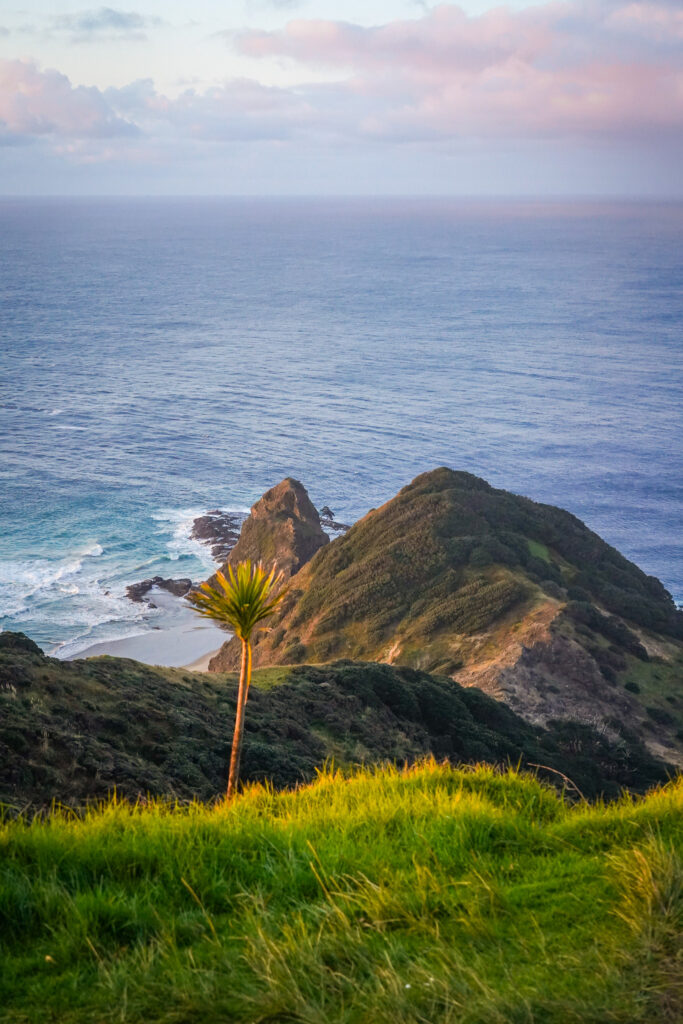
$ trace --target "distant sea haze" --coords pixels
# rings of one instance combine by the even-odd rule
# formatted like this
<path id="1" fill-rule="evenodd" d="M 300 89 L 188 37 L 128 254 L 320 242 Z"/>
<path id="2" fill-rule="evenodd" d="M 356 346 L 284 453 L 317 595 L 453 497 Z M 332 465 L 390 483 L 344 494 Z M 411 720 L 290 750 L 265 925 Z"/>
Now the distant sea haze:
<path id="1" fill-rule="evenodd" d="M 0 201 L 0 626 L 25 631 L 48 651 L 66 656 L 99 641 L 152 629 L 155 619 L 125 597 L 125 584 L 155 575 L 203 578 L 213 566 L 209 552 L 188 538 L 192 517 L 212 508 L 243 510 L 286 474 L 302 479 L 317 506 L 328 505 L 346 523 L 390 498 L 417 474 L 441 465 L 468 470 L 496 485 L 570 510 L 683 600 L 681 401 L 683 372 L 683 204 L 474 202 L 444 200 L 8 199 Z"/>

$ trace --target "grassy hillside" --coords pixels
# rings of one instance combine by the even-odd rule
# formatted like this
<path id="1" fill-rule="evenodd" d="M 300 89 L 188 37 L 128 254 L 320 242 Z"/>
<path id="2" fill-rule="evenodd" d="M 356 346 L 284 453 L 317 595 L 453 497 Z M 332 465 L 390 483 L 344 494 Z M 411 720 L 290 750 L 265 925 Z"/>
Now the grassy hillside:
<path id="1" fill-rule="evenodd" d="M 350 778 L 327 773 L 307 789 L 287 794 L 254 787 L 230 807 L 107 804 L 80 817 L 65 813 L 30 822 L 8 821 L 0 827 L 0 1020 L 5 1024 L 58 1024 L 254 1022 L 328 1024 L 675 1024 L 683 1013 L 681 982 L 683 911 L 683 787 L 679 781 L 640 799 L 603 806 L 570 805 L 534 779 L 483 768 L 468 772 L 428 763 L 407 771 L 365 771 Z"/>
<path id="2" fill-rule="evenodd" d="M 349 532 L 324 548 L 294 577 L 292 589 L 273 628 L 257 640 L 255 664 L 324 663 L 339 657 L 390 662 L 445 674 L 485 688 L 537 722 L 571 715 L 587 722 L 616 717 L 649 740 L 659 733 L 662 743 L 683 752 L 683 616 L 661 583 L 635 566 L 568 512 L 496 489 L 475 476 L 442 468 L 418 477 L 397 496 L 356 523 Z M 545 649 L 543 664 L 511 681 L 510 673 L 529 648 Z M 236 668 L 240 652 L 229 643 L 211 666 L 216 669 Z M 571 693 L 558 693 L 568 680 Z"/>
<path id="3" fill-rule="evenodd" d="M 149 667 L 131 660 L 105 657 L 65 663 L 47 657 L 22 634 L 4 633 L 0 635 L 0 799 L 14 807 L 49 805 L 52 800 L 77 804 L 112 791 L 135 798 L 139 793 L 209 799 L 225 790 L 237 691 L 237 677 Z M 531 726 L 503 705 L 472 689 L 463 689 L 450 679 L 386 665 L 343 662 L 320 667 L 262 669 L 255 672 L 247 714 L 242 773 L 246 780 L 269 780 L 279 787 L 306 782 L 332 756 L 338 765 L 390 761 L 406 764 L 428 753 L 457 762 L 533 763 L 564 771 L 586 796 L 617 796 L 623 786 L 639 790 L 669 777 L 666 765 L 650 756 L 634 737 L 612 742 L 605 733 L 559 721 L 546 730 Z"/>
<path id="4" fill-rule="evenodd" d="M 668 635 L 683 637 L 683 615 L 677 613 L 671 597 L 659 581 L 641 571 L 568 512 L 494 488 L 475 476 L 442 468 L 418 477 L 381 508 L 370 512 L 347 533 L 319 552 L 296 578 L 282 635 L 271 635 L 271 649 L 298 661 L 305 656 L 361 655 L 398 636 L 430 638 L 445 629 L 462 635 L 482 630 L 509 609 L 534 600 L 546 593 L 553 597 L 597 602 L 609 612 Z"/>

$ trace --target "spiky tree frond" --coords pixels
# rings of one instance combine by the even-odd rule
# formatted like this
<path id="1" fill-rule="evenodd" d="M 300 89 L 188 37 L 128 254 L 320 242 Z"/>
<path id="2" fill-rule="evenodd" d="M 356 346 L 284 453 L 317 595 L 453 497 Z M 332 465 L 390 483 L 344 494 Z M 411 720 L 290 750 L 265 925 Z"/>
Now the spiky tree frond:
<path id="1" fill-rule="evenodd" d="M 231 565 L 227 567 L 228 577 L 219 571 L 216 575 L 220 586 L 215 588 L 204 582 L 199 590 L 188 596 L 188 600 L 200 614 L 231 628 L 240 640 L 249 641 L 252 633 L 257 624 L 272 615 L 286 594 L 286 589 L 280 588 L 285 576 L 281 570 L 278 574 L 275 567 L 268 573 L 261 563 L 253 564 L 248 560 L 239 564 L 234 571 Z"/>

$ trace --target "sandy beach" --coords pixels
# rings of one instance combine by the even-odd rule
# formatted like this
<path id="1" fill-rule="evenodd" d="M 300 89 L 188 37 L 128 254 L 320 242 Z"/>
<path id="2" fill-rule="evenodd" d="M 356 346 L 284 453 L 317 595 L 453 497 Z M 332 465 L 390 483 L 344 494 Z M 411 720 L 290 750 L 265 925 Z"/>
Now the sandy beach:
<path id="1" fill-rule="evenodd" d="M 134 659 L 152 665 L 186 668 L 193 671 L 208 671 L 208 661 L 232 635 L 207 620 L 202 618 L 182 601 L 163 591 L 154 588 L 150 593 L 150 598 L 156 606 L 164 610 L 164 625 L 134 636 L 96 643 L 73 655 L 69 660 L 73 660 L 105 655 Z"/>

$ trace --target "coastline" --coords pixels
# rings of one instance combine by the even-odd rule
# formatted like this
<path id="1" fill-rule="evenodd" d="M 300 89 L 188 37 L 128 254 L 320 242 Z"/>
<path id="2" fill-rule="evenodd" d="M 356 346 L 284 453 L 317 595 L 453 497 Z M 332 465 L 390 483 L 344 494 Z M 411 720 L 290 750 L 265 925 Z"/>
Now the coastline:
<path id="1" fill-rule="evenodd" d="M 219 653 L 221 648 L 219 647 L 210 651 L 195 661 L 182 667 L 190 671 L 197 672 L 209 672 L 209 663 L 212 658 Z"/>
<path id="2" fill-rule="evenodd" d="M 130 637 L 95 644 L 71 656 L 66 660 L 73 661 L 106 655 L 121 658 L 128 658 L 153 666 L 181 668 L 197 672 L 208 671 L 208 662 L 220 649 L 221 644 L 230 637 L 222 631 L 209 627 L 196 627 L 192 630 L 187 630 L 180 627 L 173 627 L 169 629 L 160 629 Z M 215 634 L 222 634 L 218 639 Z"/>
<path id="3" fill-rule="evenodd" d="M 70 661 L 105 655 L 133 659 L 149 665 L 187 669 L 191 671 L 207 671 L 209 661 L 231 634 L 198 615 L 181 600 L 155 587 L 150 593 L 150 598 L 157 607 L 163 608 L 167 625 L 128 637 L 103 641 L 91 645 L 65 659 Z"/>

